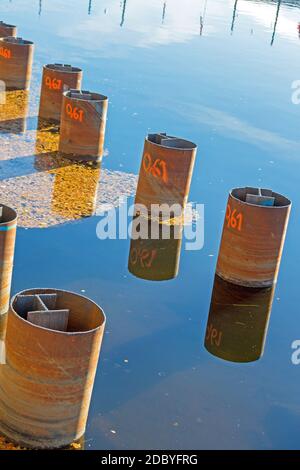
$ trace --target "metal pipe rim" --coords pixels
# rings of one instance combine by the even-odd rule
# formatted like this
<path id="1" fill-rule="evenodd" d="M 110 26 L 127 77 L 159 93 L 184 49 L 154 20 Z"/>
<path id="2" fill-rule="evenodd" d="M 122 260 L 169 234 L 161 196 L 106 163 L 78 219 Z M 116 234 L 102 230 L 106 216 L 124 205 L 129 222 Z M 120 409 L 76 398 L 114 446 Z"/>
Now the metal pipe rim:
<path id="1" fill-rule="evenodd" d="M 84 90 L 71 89 L 64 92 L 63 95 L 67 98 L 74 101 L 79 100 L 85 102 L 104 102 L 108 101 L 108 97 L 104 95 L 97 93 Z M 89 98 L 85 98 L 85 95 L 91 95 L 91 97 Z M 72 96 L 72 94 L 74 95 L 76 96 Z"/>
<path id="2" fill-rule="evenodd" d="M 154 142 L 153 141 L 149 139 L 149 135 L 145 138 L 145 142 L 146 141 L 159 149 L 171 149 L 175 151 L 185 152 L 189 152 L 192 150 L 197 149 L 197 144 L 191 141 L 178 137 L 172 136 L 168 136 L 168 138 L 172 138 L 182 142 L 185 146 L 183 147 L 179 147 L 169 146 L 165 144 L 164 145 Z"/>
<path id="3" fill-rule="evenodd" d="M 0 21 L 0 27 L 16 28 L 18 26 L 10 24 L 9 24 L 2 21 Z"/>
<path id="4" fill-rule="evenodd" d="M 277 198 L 277 202 L 279 202 L 278 199 L 282 200 L 283 204 L 280 204 L 272 206 L 265 206 L 257 204 L 251 203 L 245 201 L 239 197 L 238 198 L 237 192 L 240 191 L 247 189 L 257 189 L 259 188 L 249 187 L 239 187 L 237 188 L 232 188 L 229 192 L 230 197 L 243 205 L 251 206 L 257 208 L 259 208 L 263 210 L 278 209 L 282 209 L 287 208 L 292 206 L 292 203 L 290 199 L 283 195 L 270 190 L 268 191 L 272 191 L 272 196 L 275 197 L 275 203 Z M 262 189 L 266 189 L 268 188 L 264 188 Z"/>
<path id="5" fill-rule="evenodd" d="M 17 213 L 14 209 L 5 205 L 1 204 L 0 203 L 0 208 L 2 208 L 4 213 L 3 216 L 4 220 L 2 222 L 0 218 L 0 229 L 4 227 L 8 224 L 11 224 L 15 222 L 14 227 L 16 226 L 17 218 L 18 218 Z"/>
<path id="6" fill-rule="evenodd" d="M 75 73 L 80 73 L 84 70 L 80 69 L 82 68 L 70 66 L 65 64 L 47 64 L 42 67 L 46 70 L 54 71 L 59 72 L 68 73 L 72 74 L 71 73 L 77 74 Z"/>
<path id="7" fill-rule="evenodd" d="M 33 45 L 35 44 L 31 41 L 22 39 L 23 38 L 18 38 L 11 36 L 7 36 L 9 37 L 1 38 L 0 37 L 0 41 L 4 43 L 7 43 L 11 45 L 24 46 L 28 46 Z"/>
<path id="8" fill-rule="evenodd" d="M 12 298 L 10 302 L 10 311 L 18 320 L 30 325 L 30 327 L 40 330 L 46 331 L 52 334 L 57 334 L 63 336 L 82 336 L 93 333 L 99 330 L 105 326 L 106 322 L 106 316 L 102 308 L 95 302 L 89 298 L 80 294 L 62 289 L 52 288 L 38 288 L 26 289 L 15 294 Z M 14 303 L 16 299 L 19 295 L 33 294 L 33 292 L 37 295 L 44 293 L 62 293 L 83 299 L 89 303 L 94 305 L 98 309 L 99 315 L 99 324 L 94 328 L 88 330 L 82 331 L 62 331 L 54 330 L 40 326 L 34 324 L 29 322 L 15 311 L 14 307 Z"/>

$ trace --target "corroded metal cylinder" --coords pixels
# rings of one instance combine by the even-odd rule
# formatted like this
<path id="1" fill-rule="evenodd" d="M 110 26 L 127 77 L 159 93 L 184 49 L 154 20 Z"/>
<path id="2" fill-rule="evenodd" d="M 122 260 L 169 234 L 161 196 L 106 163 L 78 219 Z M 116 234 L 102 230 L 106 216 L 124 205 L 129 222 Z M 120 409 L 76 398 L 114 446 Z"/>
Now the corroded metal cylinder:
<path id="1" fill-rule="evenodd" d="M 80 295 L 56 289 L 31 289 L 17 294 L 11 301 L 8 317 L 6 337 L 6 364 L 0 368 L 0 432 L 12 441 L 31 448 L 43 449 L 64 447 L 84 435 L 98 359 L 105 325 L 105 316 L 101 308 L 92 301 Z"/>
<path id="2" fill-rule="evenodd" d="M 129 254 L 128 269 L 133 275 L 139 278 L 155 281 L 160 281 L 173 279 L 178 275 L 180 260 L 182 240 L 182 234 L 183 226 L 178 224 L 176 225 L 169 225 L 148 219 L 144 219 L 146 232 L 143 238 L 131 239 L 130 252 Z"/>
<path id="3" fill-rule="evenodd" d="M 15 243 L 17 226 L 17 213 L 11 208 L 0 204 L 0 315 L 7 313 L 9 307 L 9 303 L 11 286 L 13 267 L 15 247 Z"/>
<path id="4" fill-rule="evenodd" d="M 268 287 L 277 281 L 278 274 L 287 228 L 291 206 L 290 200 L 283 196 L 270 190 L 245 187 L 233 189 L 229 195 L 217 265 L 216 272 L 220 277 L 232 283 L 248 287 Z"/>
<path id="5" fill-rule="evenodd" d="M 188 198 L 193 171 L 197 148 L 195 144 L 189 141 L 161 133 L 159 134 L 149 134 L 145 140 L 144 148 L 135 202 L 137 204 L 142 204 L 147 207 L 150 214 L 152 204 L 167 204 L 170 206 L 177 204 L 184 208 Z"/>
<path id="6" fill-rule="evenodd" d="M 82 73 L 82 69 L 63 64 L 48 64 L 43 67 L 43 72 L 41 92 L 40 98 L 39 117 L 48 121 L 56 123 L 60 123 L 61 117 L 61 112 L 63 97 L 63 92 L 64 92 L 70 89 L 81 89 Z"/>
<path id="7" fill-rule="evenodd" d="M 0 79 L 6 84 L 6 90 L 29 90 L 32 71 L 32 67 L 34 47 L 34 43 L 21 38 L 7 37 L 0 39 Z"/>
<path id="8" fill-rule="evenodd" d="M 15 134 L 22 134 L 26 132 L 27 126 L 27 121 L 29 106 L 29 92 L 25 90 L 14 90 L 5 92 L 5 101 L 0 107 L 0 132 L 7 132 Z"/>
<path id="9" fill-rule="evenodd" d="M 2 21 L 0 21 L 0 38 L 11 37 L 16 37 L 17 33 L 17 27 L 13 25 L 8 24 Z"/>
<path id="10" fill-rule="evenodd" d="M 103 153 L 108 103 L 108 98 L 100 94 L 87 91 L 70 90 L 63 94 L 63 100 L 61 120 L 60 138 L 59 151 L 71 159 L 83 161 L 101 161 Z"/>
<path id="11" fill-rule="evenodd" d="M 213 355 L 225 360 L 233 362 L 250 362 L 258 360 L 263 354 L 264 348 L 272 306 L 275 287 L 263 289 L 259 288 L 248 288 L 232 284 L 216 276 L 215 278 L 205 340 L 205 347 Z"/>

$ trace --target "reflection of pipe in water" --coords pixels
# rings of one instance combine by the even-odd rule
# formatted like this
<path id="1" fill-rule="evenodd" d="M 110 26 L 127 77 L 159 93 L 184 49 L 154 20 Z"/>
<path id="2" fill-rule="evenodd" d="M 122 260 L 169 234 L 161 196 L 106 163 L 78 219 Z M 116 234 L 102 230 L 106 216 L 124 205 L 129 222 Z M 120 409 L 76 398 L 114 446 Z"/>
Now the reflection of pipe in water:
<path id="1" fill-rule="evenodd" d="M 58 146 L 59 135 L 54 126 L 54 131 L 50 129 L 37 132 L 35 167 L 38 171 L 46 171 L 54 177 L 52 190 L 51 211 L 64 217 L 70 220 L 74 220 L 85 217 L 89 217 L 95 214 L 101 169 L 101 163 L 91 164 L 80 163 L 78 162 L 73 163 L 69 160 L 61 157 L 57 150 Z"/>
<path id="2" fill-rule="evenodd" d="M 92 10 L 92 0 L 89 0 L 88 9 L 88 15 L 90 15 Z"/>
<path id="3" fill-rule="evenodd" d="M 46 121 L 40 121 L 44 123 L 44 127 L 41 126 L 37 131 L 36 136 L 35 157 L 36 155 L 36 169 L 39 171 L 44 171 L 48 169 L 47 165 L 50 161 L 43 158 L 46 156 L 51 156 L 58 157 L 59 133 L 59 127 Z M 45 164 L 42 164 L 44 160 Z"/>
<path id="4" fill-rule="evenodd" d="M 280 9 L 282 1 L 283 0 L 278 0 L 277 8 L 276 13 L 274 27 L 271 42 L 271 46 L 273 45 L 275 38 L 277 26 L 279 17 Z"/>
<path id="5" fill-rule="evenodd" d="M 7 322 L 6 341 L 6 365 L 0 367 L 0 432 L 11 440 L 27 447 L 41 449 L 61 448 L 70 444 L 84 435 L 91 397 L 105 325 L 105 316 L 101 308 L 89 299 L 75 293 L 54 289 L 30 289 L 17 294 L 11 301 Z"/>
<path id="6" fill-rule="evenodd" d="M 5 99 L 4 103 L 0 105 L 0 132 L 7 132 L 15 134 L 22 134 L 26 132 L 27 126 L 27 120 L 29 109 L 29 92 L 24 90 L 18 90 L 14 91 L 5 91 Z"/>
<path id="7" fill-rule="evenodd" d="M 53 185 L 52 200 L 52 211 L 60 215 L 69 219 L 77 219 L 94 215 L 96 208 L 101 167 L 100 163 L 95 166 L 91 166 L 83 163 L 73 164 L 69 164 L 53 170 L 55 177 Z"/>
<path id="8" fill-rule="evenodd" d="M 231 27 L 231 31 L 233 34 L 234 29 L 236 16 L 237 10 L 237 8 L 238 0 L 235 0 L 233 12 L 233 14 Z"/>
<path id="9" fill-rule="evenodd" d="M 179 268 L 182 240 L 182 232 L 183 228 L 182 224 L 172 224 L 160 223 L 153 219 L 146 219 L 141 216 L 137 216 L 132 222 L 134 227 L 134 221 L 138 222 L 138 218 L 146 229 L 145 237 L 131 240 L 128 268 L 131 273 L 136 277 L 148 280 L 159 281 L 174 279 L 178 274 Z"/>
<path id="10" fill-rule="evenodd" d="M 126 10 L 127 0 L 123 0 L 122 13 L 120 25 L 121 28 L 124 25 L 125 19 Z"/>
<path id="11" fill-rule="evenodd" d="M 205 345 L 206 349 L 213 355 L 228 361 L 237 362 L 249 362 L 257 360 L 263 355 L 264 347 L 273 300 L 275 287 L 267 289 L 248 288 L 234 285 L 223 280 L 217 276 L 215 278 L 209 315 L 206 332 Z"/>
<path id="12" fill-rule="evenodd" d="M 38 16 L 41 16 L 42 12 L 42 0 L 39 0 L 39 5 Z"/>

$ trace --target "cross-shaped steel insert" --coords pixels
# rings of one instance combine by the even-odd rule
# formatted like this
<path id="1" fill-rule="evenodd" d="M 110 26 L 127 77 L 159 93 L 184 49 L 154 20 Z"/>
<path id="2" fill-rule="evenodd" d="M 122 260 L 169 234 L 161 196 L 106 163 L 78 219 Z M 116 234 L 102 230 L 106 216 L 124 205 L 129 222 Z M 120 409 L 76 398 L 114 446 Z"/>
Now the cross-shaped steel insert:
<path id="1" fill-rule="evenodd" d="M 67 329 L 69 314 L 70 313 L 69 309 L 56 309 L 57 299 L 57 294 L 53 293 L 54 294 L 17 295 L 15 306 L 15 311 L 31 323 L 48 329 L 59 331 L 66 331 Z"/>

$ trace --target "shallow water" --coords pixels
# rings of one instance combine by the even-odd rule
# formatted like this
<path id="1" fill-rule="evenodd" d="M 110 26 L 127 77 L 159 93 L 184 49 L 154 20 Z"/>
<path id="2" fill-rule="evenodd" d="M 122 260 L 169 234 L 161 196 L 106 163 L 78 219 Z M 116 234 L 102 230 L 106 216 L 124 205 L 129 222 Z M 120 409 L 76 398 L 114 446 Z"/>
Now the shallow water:
<path id="1" fill-rule="evenodd" d="M 299 393 L 299 366 L 293 365 L 291 343 L 300 337 L 297 286 L 299 260 L 297 208 L 299 201 L 300 142 L 299 138 L 300 106 L 292 103 L 292 82 L 300 80 L 299 44 L 300 1 L 278 1 L 228 0 L 103 0 L 56 0 L 35 2 L 28 0 L 1 0 L 1 19 L 19 25 L 19 35 L 37 43 L 26 134 L 0 133 L 0 177 L 1 201 L 18 207 L 21 217 L 17 238 L 13 293 L 32 287 L 47 286 L 82 292 L 102 306 L 107 314 L 107 325 L 85 439 L 85 449 L 134 449 L 244 448 L 249 449 L 299 448 L 298 430 L 300 416 Z M 231 187 L 248 186 L 269 187 L 293 200 L 293 208 L 263 354 L 260 360 L 246 364 L 222 361 L 203 348 L 227 193 Z M 199 146 L 189 200 L 205 204 L 205 244 L 201 251 L 187 251 L 183 240 L 178 276 L 175 280 L 156 282 L 138 279 L 127 271 L 130 240 L 99 240 L 95 234 L 99 217 L 89 217 L 101 203 L 119 204 L 116 196 L 133 196 L 140 164 L 144 137 L 149 132 L 164 131 L 196 142 Z M 54 164 L 51 155 L 55 143 L 36 134 L 37 108 L 42 65 L 51 62 L 71 63 L 84 69 L 84 87 L 107 95 L 110 99 L 104 157 L 101 169 L 76 170 L 75 166 Z M 260 328 L 254 320 L 252 328 Z"/>

